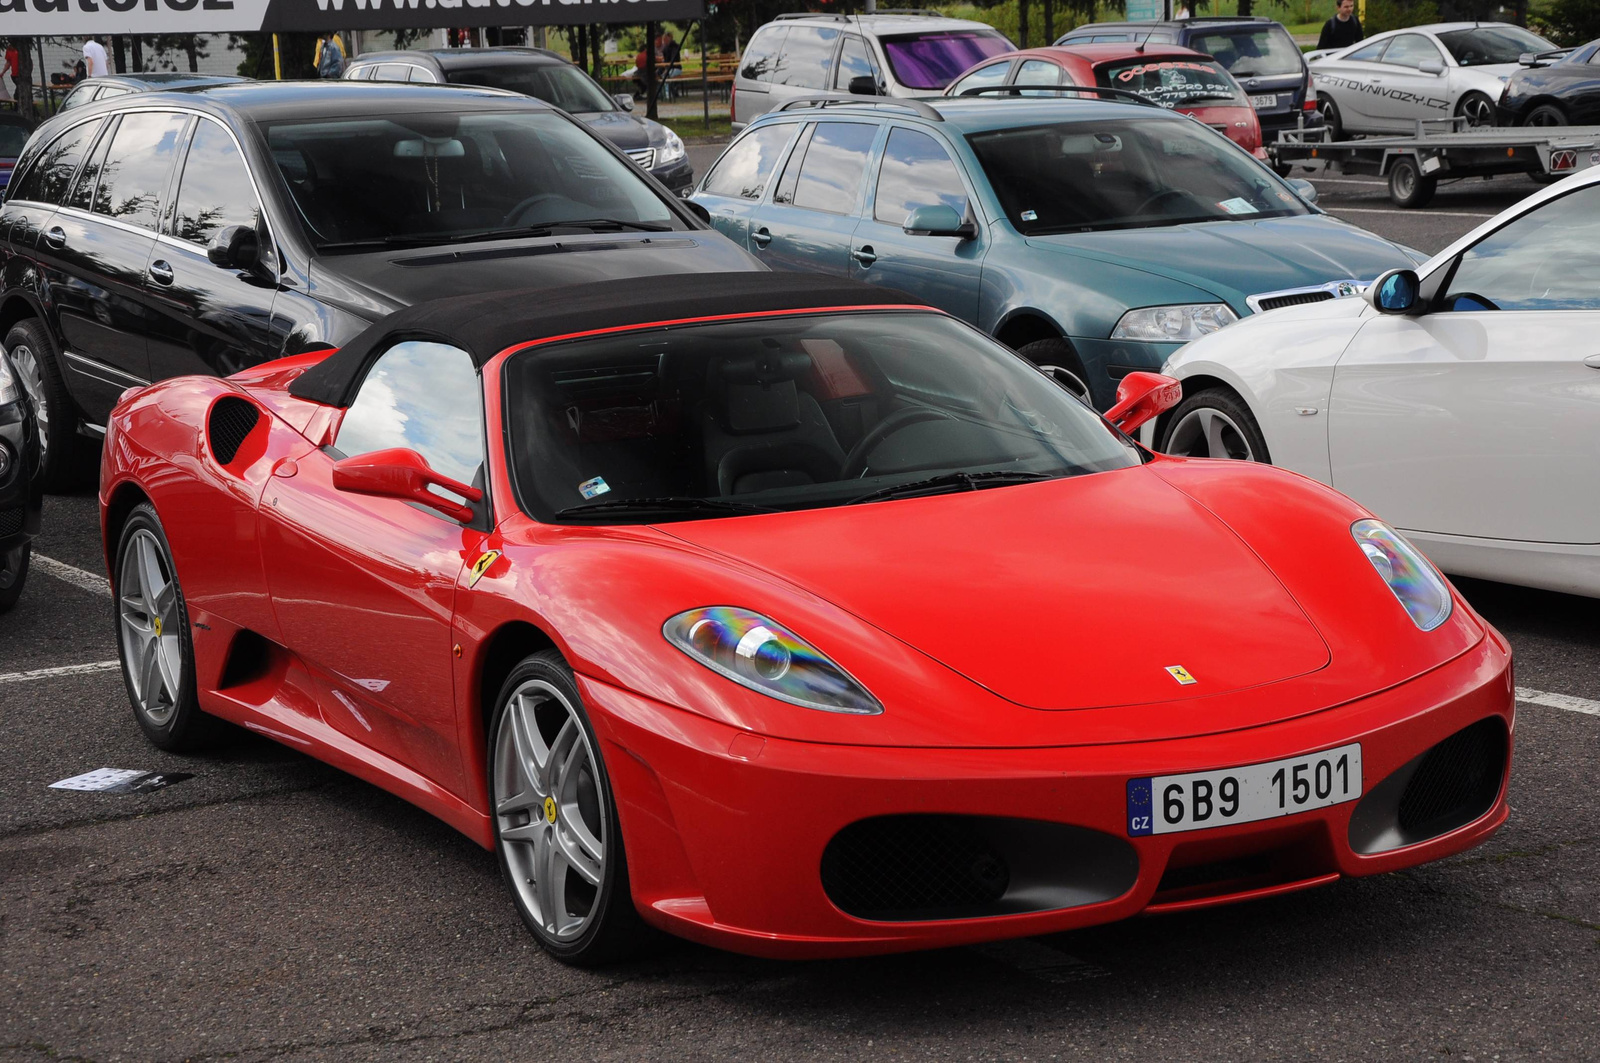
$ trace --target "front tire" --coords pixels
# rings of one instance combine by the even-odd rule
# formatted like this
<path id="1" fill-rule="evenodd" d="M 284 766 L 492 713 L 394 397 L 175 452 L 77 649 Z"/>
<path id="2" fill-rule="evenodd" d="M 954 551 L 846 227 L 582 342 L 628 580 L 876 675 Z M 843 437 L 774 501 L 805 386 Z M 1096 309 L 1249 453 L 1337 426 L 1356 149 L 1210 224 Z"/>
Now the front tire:
<path id="1" fill-rule="evenodd" d="M 1166 421 L 1156 449 L 1175 456 L 1270 462 L 1265 441 L 1255 419 L 1247 407 L 1232 391 L 1216 386 L 1184 399 Z"/>
<path id="2" fill-rule="evenodd" d="M 36 319 L 25 319 L 12 327 L 5 337 L 4 344 L 32 406 L 39 437 L 41 478 L 46 492 L 58 493 L 74 486 L 82 440 L 78 437 L 79 420 L 75 405 L 69 394 L 51 341 L 43 324 Z"/>
<path id="3" fill-rule="evenodd" d="M 31 559 L 31 543 L 24 543 L 7 551 L 0 552 L 0 613 L 4 613 L 13 608 L 22 593 Z"/>
<path id="4" fill-rule="evenodd" d="M 1456 116 L 1466 118 L 1469 128 L 1481 128 L 1494 127 L 1497 123 L 1494 102 L 1486 95 L 1480 92 L 1467 92 L 1458 102 L 1455 112 Z"/>
<path id="5" fill-rule="evenodd" d="M 1324 119 L 1328 141 L 1340 141 L 1345 139 L 1342 116 L 1336 103 L 1331 97 L 1320 94 L 1317 98 L 1317 109 Z"/>
<path id="6" fill-rule="evenodd" d="M 1530 127 L 1554 127 L 1565 126 L 1569 124 L 1569 120 L 1566 114 L 1558 105 L 1546 103 L 1538 106 L 1528 113 L 1523 124 Z"/>
<path id="7" fill-rule="evenodd" d="M 1017 349 L 1017 353 L 1030 362 L 1075 395 L 1092 406 L 1093 402 L 1086 372 L 1077 354 L 1066 340 L 1057 337 L 1030 342 Z"/>
<path id="8" fill-rule="evenodd" d="M 560 961 L 577 966 L 600 966 L 637 953 L 653 936 L 634 908 L 615 802 L 598 741 L 589 722 L 570 668 L 554 650 L 528 656 L 513 670 L 500 691 L 489 729 L 489 777 L 495 844 L 502 873 L 519 915 L 543 948 Z"/>

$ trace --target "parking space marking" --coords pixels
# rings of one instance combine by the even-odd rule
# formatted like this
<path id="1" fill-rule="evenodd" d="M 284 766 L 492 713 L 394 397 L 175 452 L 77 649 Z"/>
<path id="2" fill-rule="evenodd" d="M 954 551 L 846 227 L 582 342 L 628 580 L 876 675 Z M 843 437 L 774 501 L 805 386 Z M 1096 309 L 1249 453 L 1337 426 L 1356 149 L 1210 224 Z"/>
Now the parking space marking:
<path id="1" fill-rule="evenodd" d="M 1567 695 L 1536 690 L 1529 688 L 1515 688 L 1516 699 L 1520 702 L 1596 716 L 1600 716 L 1600 701 L 1593 700 Z"/>
<path id="2" fill-rule="evenodd" d="M 76 675 L 91 674 L 120 669 L 120 661 L 114 660 L 90 663 L 53 667 L 20 672 L 0 673 L 0 685 Z"/>
<path id="3" fill-rule="evenodd" d="M 1384 208 L 1365 208 L 1328 205 L 1322 208 L 1330 212 L 1355 212 L 1403 215 L 1413 217 L 1463 217 L 1492 218 L 1498 215 L 1491 213 Z"/>
<path id="4" fill-rule="evenodd" d="M 55 577 L 83 589 L 110 598 L 110 582 L 105 578 L 92 573 L 35 553 L 31 561 L 31 566 L 39 571 Z"/>

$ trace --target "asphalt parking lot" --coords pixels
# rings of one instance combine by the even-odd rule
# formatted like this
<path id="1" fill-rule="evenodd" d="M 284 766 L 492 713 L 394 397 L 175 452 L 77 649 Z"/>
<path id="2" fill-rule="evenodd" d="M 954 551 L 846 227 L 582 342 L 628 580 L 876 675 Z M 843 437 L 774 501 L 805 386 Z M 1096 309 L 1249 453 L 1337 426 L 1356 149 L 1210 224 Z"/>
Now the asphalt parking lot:
<path id="1" fill-rule="evenodd" d="M 89 470 L 81 492 L 49 499 L 32 577 L 19 606 L 0 623 L 0 1059 L 149 1060 L 803 1058 L 838 1056 L 933 1059 L 1593 1059 L 1600 1035 L 1600 801 L 1591 777 L 1600 753 L 1600 612 L 1593 601 L 1464 580 L 1462 591 L 1514 644 L 1520 695 L 1511 821 L 1484 847 L 1434 865 L 1262 902 L 999 945 L 883 959 L 796 964 L 745 959 L 685 944 L 602 973 L 568 969 L 545 957 L 514 916 L 493 857 L 410 805 L 274 743 L 240 732 L 209 755 L 182 759 L 153 750 L 135 726 L 118 671 Z M 1521 178 L 1445 185 L 1426 211 L 1397 211 L 1377 180 L 1319 179 L 1324 209 L 1424 251 L 1434 252 L 1538 186 Z M 118 796 L 50 790 L 49 783 L 102 766 L 191 773 L 193 777 L 152 793 Z M 694 147 L 701 173 L 718 149 Z"/>

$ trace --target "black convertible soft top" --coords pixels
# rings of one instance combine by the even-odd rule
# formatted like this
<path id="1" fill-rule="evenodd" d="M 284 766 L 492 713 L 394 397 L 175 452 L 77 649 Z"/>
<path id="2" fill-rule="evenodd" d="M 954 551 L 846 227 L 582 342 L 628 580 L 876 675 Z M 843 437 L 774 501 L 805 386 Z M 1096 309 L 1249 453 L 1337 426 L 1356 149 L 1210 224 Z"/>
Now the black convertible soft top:
<path id="1" fill-rule="evenodd" d="M 921 301 L 901 291 L 822 275 L 778 272 L 740 272 L 736 273 L 694 273 L 539 289 L 518 289 L 423 302 L 390 314 L 290 383 L 289 390 L 294 396 L 333 406 L 347 407 L 372 360 L 398 341 L 421 340 L 451 344 L 468 352 L 479 367 L 503 350 L 520 343 L 589 331 L 716 316 L 840 306 L 921 305 Z"/>

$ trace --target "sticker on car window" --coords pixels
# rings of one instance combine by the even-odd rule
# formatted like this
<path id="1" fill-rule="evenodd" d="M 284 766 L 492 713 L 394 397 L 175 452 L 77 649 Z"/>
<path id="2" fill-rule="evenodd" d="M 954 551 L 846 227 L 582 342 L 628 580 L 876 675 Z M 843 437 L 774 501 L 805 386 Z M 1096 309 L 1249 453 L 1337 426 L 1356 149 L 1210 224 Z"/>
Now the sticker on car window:
<path id="1" fill-rule="evenodd" d="M 1031 222 L 1037 220 L 1038 216 L 1037 212 L 1033 210 L 1025 210 L 1020 213 L 1021 220 Z"/>
<path id="2" fill-rule="evenodd" d="M 1219 207 L 1229 214 L 1238 215 L 1258 213 L 1258 208 L 1242 197 L 1235 197 L 1217 203 Z"/>
<path id="3" fill-rule="evenodd" d="M 578 484 L 579 493 L 586 499 L 591 499 L 610 491 L 610 487 L 602 477 L 596 477 Z"/>

